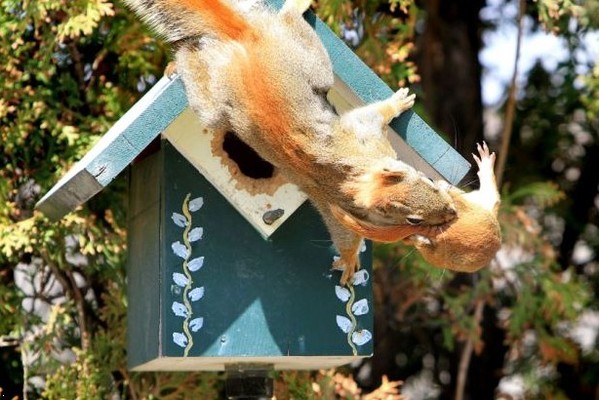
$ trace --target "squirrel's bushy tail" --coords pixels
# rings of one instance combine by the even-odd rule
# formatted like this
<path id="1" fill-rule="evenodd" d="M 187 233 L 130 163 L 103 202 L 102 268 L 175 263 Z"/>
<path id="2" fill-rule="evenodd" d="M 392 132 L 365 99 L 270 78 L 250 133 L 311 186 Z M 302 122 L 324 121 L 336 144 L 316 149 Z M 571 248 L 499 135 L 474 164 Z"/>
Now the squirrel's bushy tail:
<path id="1" fill-rule="evenodd" d="M 224 39 L 238 40 L 250 32 L 251 27 L 241 15 L 223 0 L 125 0 L 126 4 L 133 10 L 160 35 L 170 42 L 181 40 L 190 37 L 208 34 Z"/>

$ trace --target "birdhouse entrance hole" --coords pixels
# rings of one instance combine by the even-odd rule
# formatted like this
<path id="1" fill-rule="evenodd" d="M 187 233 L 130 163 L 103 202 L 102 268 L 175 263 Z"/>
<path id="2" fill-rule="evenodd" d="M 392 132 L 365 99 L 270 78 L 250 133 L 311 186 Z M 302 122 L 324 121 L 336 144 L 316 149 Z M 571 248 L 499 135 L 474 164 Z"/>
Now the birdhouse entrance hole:
<path id="1" fill-rule="evenodd" d="M 273 177 L 274 173 L 274 166 L 262 158 L 249 146 L 244 142 L 233 132 L 225 132 L 223 143 L 223 149 L 227 154 L 230 159 L 236 163 L 241 173 L 248 177 L 255 179 L 268 179 Z"/>
<path id="2" fill-rule="evenodd" d="M 264 239 L 269 237 L 306 201 L 306 195 L 284 177 L 280 170 L 262 158 L 249 146 L 238 137 L 235 132 L 206 128 L 188 107 L 163 132 L 163 138 L 167 139 L 229 202 L 260 234 Z"/>
<path id="3" fill-rule="evenodd" d="M 248 145 L 239 138 L 234 132 L 228 131 L 212 131 L 211 148 L 213 156 L 218 158 L 222 166 L 228 170 L 231 178 L 231 182 L 237 190 L 242 190 L 247 192 L 253 196 L 259 194 L 273 195 L 286 181 L 276 168 L 270 163 L 262 158 Z"/>

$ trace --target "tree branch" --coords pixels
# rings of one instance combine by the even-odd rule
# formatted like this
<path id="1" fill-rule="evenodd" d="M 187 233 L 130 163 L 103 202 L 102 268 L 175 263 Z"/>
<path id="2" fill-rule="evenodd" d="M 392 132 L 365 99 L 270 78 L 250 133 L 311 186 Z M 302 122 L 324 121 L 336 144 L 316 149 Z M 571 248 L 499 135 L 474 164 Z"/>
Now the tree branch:
<path id="1" fill-rule="evenodd" d="M 519 0 L 519 11 L 517 19 L 518 28 L 517 32 L 516 51 L 514 64 L 508 96 L 506 103 L 506 110 L 503 131 L 501 137 L 501 148 L 498 154 L 498 158 L 495 170 L 496 180 L 499 188 L 502 184 L 509 147 L 511 140 L 516 103 L 517 83 L 518 67 L 521 49 L 521 43 L 523 32 L 523 26 L 522 22 L 526 7 L 526 0 Z"/>
<path id="2" fill-rule="evenodd" d="M 463 400 L 464 398 L 465 386 L 467 378 L 469 365 L 474 347 L 474 340 L 473 335 L 470 335 L 462 351 L 458 368 L 458 373 L 457 377 L 456 390 L 454 400 Z M 474 319 L 476 326 L 479 326 L 481 322 L 485 303 L 482 298 L 476 301 L 474 313 Z"/>

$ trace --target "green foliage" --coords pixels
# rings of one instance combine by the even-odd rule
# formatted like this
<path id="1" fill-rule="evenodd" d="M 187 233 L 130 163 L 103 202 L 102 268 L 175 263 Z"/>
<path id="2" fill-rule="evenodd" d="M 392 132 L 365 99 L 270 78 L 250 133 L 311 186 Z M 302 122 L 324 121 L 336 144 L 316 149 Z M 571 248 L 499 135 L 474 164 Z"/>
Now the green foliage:
<path id="1" fill-rule="evenodd" d="M 320 17 L 340 35 L 342 27 L 352 30 L 363 28 L 364 36 L 355 52 L 391 87 L 395 88 L 419 81 L 420 77 L 417 72 L 417 68 L 411 57 L 414 50 L 415 26 L 422 12 L 413 0 L 379 0 L 352 2 L 347 2 L 336 0 L 319 1 L 317 11 Z M 381 8 L 388 12 L 380 12 Z"/>
<path id="2" fill-rule="evenodd" d="M 569 0 L 536 0 L 537 6 L 538 17 L 545 29 L 557 33 L 567 29 L 567 26 L 571 18 L 581 19 L 585 24 L 589 24 L 589 15 L 586 13 L 596 10 L 596 5 L 592 7 L 580 5 L 580 2 Z M 587 3 L 593 3 L 592 1 Z"/>
<path id="3" fill-rule="evenodd" d="M 77 357 L 75 362 L 65 365 L 61 365 L 53 374 L 47 376 L 47 383 L 42 395 L 46 398 L 58 400 L 63 399 L 94 399 L 107 398 L 110 394 L 108 389 L 111 387 L 111 377 L 108 371 L 94 358 L 93 354 L 76 352 Z"/>

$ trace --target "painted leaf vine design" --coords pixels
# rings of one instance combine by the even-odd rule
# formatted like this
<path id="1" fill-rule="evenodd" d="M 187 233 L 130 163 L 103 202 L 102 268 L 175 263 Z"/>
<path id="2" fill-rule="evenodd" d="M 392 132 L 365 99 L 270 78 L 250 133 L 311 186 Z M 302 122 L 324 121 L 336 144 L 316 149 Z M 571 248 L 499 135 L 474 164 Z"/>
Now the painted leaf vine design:
<path id="1" fill-rule="evenodd" d="M 366 329 L 357 329 L 358 323 L 356 316 L 366 315 L 370 311 L 367 299 L 361 299 L 355 302 L 355 286 L 366 285 L 369 279 L 369 275 L 367 271 L 363 269 L 355 272 L 352 282 L 348 282 L 345 287 L 338 285 L 335 286 L 335 294 L 338 299 L 345 304 L 345 309 L 346 315 L 336 315 L 336 322 L 341 331 L 347 335 L 347 341 L 352 350 L 353 355 L 357 355 L 357 350 L 356 346 L 364 345 L 372 339 L 372 333 Z M 364 247 L 361 251 L 365 251 Z"/>
<path id="2" fill-rule="evenodd" d="M 173 272 L 172 277 L 174 284 L 183 289 L 181 301 L 173 301 L 171 308 L 175 316 L 183 318 L 182 332 L 173 332 L 172 336 L 174 343 L 183 348 L 185 358 L 193 346 L 193 338 L 192 334 L 200 330 L 203 326 L 204 321 L 203 317 L 194 317 L 192 303 L 200 300 L 204 295 L 205 290 L 203 286 L 194 286 L 193 274 L 204 266 L 204 256 L 193 257 L 191 243 L 203 239 L 203 227 L 193 227 L 192 213 L 198 211 L 203 205 L 203 198 L 199 197 L 190 200 L 191 194 L 187 193 L 182 205 L 182 213 L 173 212 L 171 218 L 175 225 L 183 228 L 182 241 L 172 242 L 171 247 L 174 254 L 183 259 L 182 272 Z"/>

